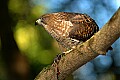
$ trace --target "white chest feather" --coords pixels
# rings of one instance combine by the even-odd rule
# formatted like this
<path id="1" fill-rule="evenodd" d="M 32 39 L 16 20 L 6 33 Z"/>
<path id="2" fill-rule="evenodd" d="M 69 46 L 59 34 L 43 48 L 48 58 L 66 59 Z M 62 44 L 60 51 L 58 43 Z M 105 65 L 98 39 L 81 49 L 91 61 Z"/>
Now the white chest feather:
<path id="1" fill-rule="evenodd" d="M 61 20 L 57 20 L 57 23 L 55 23 L 54 27 L 56 28 L 52 30 L 56 31 L 54 32 L 57 34 L 60 36 L 61 36 L 65 37 L 69 35 L 70 27 L 74 25 L 69 21 Z M 59 22 L 59 25 L 56 24 L 58 24 Z"/>

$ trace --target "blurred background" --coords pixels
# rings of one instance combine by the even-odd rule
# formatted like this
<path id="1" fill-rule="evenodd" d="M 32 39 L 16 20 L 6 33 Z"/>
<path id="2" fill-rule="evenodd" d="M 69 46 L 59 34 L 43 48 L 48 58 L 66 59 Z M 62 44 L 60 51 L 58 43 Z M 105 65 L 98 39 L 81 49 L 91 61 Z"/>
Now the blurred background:
<path id="1" fill-rule="evenodd" d="M 96 22 L 100 28 L 109 20 L 119 7 L 120 5 L 120 0 L 1 0 L 0 5 L 0 80 L 33 80 L 42 69 L 47 66 L 51 64 L 56 55 L 60 53 L 60 51 L 57 43 L 42 27 L 34 25 L 35 21 L 42 15 L 46 13 L 59 12 L 61 11 L 70 12 L 85 13 L 91 16 Z M 74 72 L 67 80 L 120 80 L 120 39 L 119 39 L 111 46 L 114 48 L 113 50 L 108 52 L 106 56 L 101 55 L 96 58 L 93 60 L 87 63 Z"/>

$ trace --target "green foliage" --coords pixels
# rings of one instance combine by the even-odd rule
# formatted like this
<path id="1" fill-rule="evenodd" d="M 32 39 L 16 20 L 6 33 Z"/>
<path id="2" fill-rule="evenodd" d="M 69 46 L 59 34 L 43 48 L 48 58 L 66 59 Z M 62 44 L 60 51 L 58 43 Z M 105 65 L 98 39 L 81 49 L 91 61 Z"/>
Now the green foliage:
<path id="1" fill-rule="evenodd" d="M 20 50 L 28 57 L 29 61 L 32 66 L 38 66 L 38 67 L 35 67 L 35 68 L 37 71 L 39 67 L 40 68 L 39 66 L 43 66 L 41 68 L 41 69 L 46 65 L 50 64 L 54 61 L 53 60 L 57 53 L 59 53 L 58 45 L 57 45 L 56 41 L 52 39 L 52 38 L 42 27 L 40 28 L 39 29 L 40 25 L 39 27 L 34 25 L 34 23 L 36 19 L 47 11 L 47 7 L 46 9 L 45 5 L 37 5 L 33 4 L 28 0 L 9 0 L 8 7 L 9 7 L 9 11 L 11 16 L 15 22 L 16 24 L 13 29 L 14 33 L 14 37 Z"/>

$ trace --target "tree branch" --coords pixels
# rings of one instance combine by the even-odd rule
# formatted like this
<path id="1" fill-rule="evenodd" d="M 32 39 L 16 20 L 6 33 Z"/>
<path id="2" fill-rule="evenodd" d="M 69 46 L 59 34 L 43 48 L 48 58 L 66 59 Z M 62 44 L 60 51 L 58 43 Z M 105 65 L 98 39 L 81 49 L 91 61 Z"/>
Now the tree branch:
<path id="1" fill-rule="evenodd" d="M 77 46 L 66 55 L 62 57 L 59 61 L 55 62 L 49 67 L 48 67 L 40 72 L 36 78 L 34 79 L 37 80 L 62 80 L 71 73 L 84 64 L 88 62 L 100 54 L 106 54 L 107 49 L 111 46 L 111 44 L 115 42 L 115 40 L 117 40 L 119 38 L 120 34 L 120 7 L 118 10 L 108 22 L 108 23 L 105 24 L 104 27 L 88 40 L 84 43 Z"/>

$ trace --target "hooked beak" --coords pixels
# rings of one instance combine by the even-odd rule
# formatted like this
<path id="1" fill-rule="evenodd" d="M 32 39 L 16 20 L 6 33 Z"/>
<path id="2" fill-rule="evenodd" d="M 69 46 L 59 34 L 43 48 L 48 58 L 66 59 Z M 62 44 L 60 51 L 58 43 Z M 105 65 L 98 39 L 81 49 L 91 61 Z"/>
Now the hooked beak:
<path id="1" fill-rule="evenodd" d="M 38 25 L 40 25 L 41 21 L 41 19 L 39 19 L 35 21 L 35 26 Z"/>

